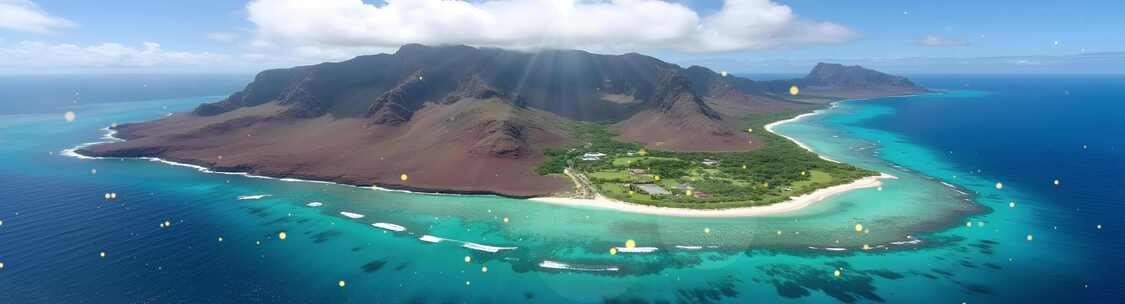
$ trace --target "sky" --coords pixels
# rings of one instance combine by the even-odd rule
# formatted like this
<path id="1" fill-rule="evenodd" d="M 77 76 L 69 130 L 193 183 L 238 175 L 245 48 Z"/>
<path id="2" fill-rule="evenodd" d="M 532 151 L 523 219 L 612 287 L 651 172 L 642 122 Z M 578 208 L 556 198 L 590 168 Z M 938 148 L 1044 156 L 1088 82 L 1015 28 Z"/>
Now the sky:
<path id="1" fill-rule="evenodd" d="M 0 0 L 0 74 L 90 73 L 254 73 L 263 69 L 344 60 L 358 55 L 393 52 L 404 43 L 461 44 L 528 50 L 544 48 L 572 48 L 607 54 L 638 52 L 686 66 L 695 64 L 736 73 L 801 73 L 820 61 L 856 64 L 896 73 L 1125 73 L 1125 1 L 1101 0 L 1075 1 L 953 0 L 939 1 L 709 0 L 318 0 L 314 1 L 280 0 L 108 1 Z"/>

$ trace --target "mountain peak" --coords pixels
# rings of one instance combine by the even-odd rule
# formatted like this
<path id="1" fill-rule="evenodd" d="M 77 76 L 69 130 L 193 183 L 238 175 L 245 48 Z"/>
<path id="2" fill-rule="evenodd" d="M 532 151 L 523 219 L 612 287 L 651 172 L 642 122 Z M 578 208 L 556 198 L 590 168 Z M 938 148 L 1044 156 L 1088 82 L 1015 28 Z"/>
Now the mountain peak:
<path id="1" fill-rule="evenodd" d="M 842 64 L 820 62 L 803 79 L 807 85 L 858 88 L 883 87 L 900 87 L 917 88 L 915 84 L 905 77 L 892 75 L 887 74 L 857 65 L 846 66 Z"/>

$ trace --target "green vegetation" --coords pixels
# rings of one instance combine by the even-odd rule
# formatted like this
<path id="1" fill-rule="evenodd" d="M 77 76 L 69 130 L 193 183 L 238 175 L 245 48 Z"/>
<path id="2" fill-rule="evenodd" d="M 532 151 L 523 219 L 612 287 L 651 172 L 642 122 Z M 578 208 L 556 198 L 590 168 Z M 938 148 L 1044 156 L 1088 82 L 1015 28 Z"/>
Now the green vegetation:
<path id="1" fill-rule="evenodd" d="M 798 111 L 765 115 L 754 115 L 746 119 L 746 125 L 762 145 L 759 149 L 747 152 L 715 153 L 678 152 L 647 150 L 640 144 L 619 142 L 611 139 L 617 135 L 601 124 L 576 124 L 571 131 L 579 145 L 546 151 L 548 159 L 535 169 L 541 174 L 562 174 L 566 167 L 587 178 L 596 191 L 608 197 L 634 203 L 667 207 L 711 209 L 766 205 L 784 201 L 790 197 L 812 192 L 818 189 L 850 182 L 863 177 L 877 175 L 876 172 L 860 169 L 850 165 L 826 161 L 781 136 L 765 131 L 764 124 L 795 116 Z M 656 185 L 672 194 L 651 194 L 642 191 L 653 187 L 641 185 Z M 588 153 L 606 155 L 584 160 Z"/>

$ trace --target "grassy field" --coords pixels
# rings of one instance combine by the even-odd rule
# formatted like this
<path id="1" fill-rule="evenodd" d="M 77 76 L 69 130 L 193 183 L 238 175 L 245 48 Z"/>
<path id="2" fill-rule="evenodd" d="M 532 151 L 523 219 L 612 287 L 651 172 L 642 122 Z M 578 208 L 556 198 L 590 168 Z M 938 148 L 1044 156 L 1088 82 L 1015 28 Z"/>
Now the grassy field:
<path id="1" fill-rule="evenodd" d="M 744 125 L 762 141 L 762 148 L 747 152 L 717 153 L 693 153 L 647 150 L 640 144 L 620 142 L 612 139 L 616 134 L 599 124 L 579 124 L 572 127 L 572 134 L 580 144 L 562 149 L 554 149 L 546 152 L 548 159 L 536 169 L 541 174 L 558 174 L 568 167 L 587 177 L 596 191 L 608 197 L 629 202 L 655 206 L 706 209 L 731 208 L 772 204 L 826 187 L 847 183 L 863 177 L 878 175 L 874 172 L 823 160 L 813 153 L 778 135 L 765 131 L 765 124 L 799 115 L 800 111 L 747 117 Z M 655 185 L 672 193 L 655 195 L 644 192 L 641 185 Z M 607 155 L 597 160 L 582 160 L 585 153 L 601 153 Z"/>

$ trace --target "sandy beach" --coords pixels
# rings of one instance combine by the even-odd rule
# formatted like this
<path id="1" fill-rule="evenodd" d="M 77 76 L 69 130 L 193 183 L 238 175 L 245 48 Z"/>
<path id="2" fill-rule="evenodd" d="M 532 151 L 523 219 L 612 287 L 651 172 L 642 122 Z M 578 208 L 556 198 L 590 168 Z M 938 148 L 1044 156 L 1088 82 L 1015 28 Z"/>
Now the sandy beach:
<path id="1" fill-rule="evenodd" d="M 634 213 L 667 216 L 690 217 L 747 217 L 773 215 L 799 210 L 834 195 L 858 189 L 880 187 L 883 179 L 896 179 L 897 177 L 881 172 L 879 176 L 866 177 L 849 183 L 820 189 L 810 193 L 794 197 L 782 202 L 764 206 L 723 209 L 694 209 L 648 206 L 626 202 L 609 198 L 599 194 L 595 194 L 595 198 L 591 199 L 556 197 L 545 197 L 528 199 L 533 201 L 567 206 L 601 208 Z M 766 130 L 790 140 L 806 150 L 816 153 L 810 147 L 790 137 L 775 132 L 771 129 L 777 125 L 795 121 L 808 116 L 820 114 L 822 110 L 817 110 L 813 112 L 802 114 L 792 118 L 778 121 L 765 125 Z M 833 162 L 839 162 L 818 154 L 822 159 Z"/>
<path id="2" fill-rule="evenodd" d="M 878 187 L 882 185 L 881 179 L 895 179 L 895 177 L 884 173 L 878 176 L 862 178 L 851 183 L 824 188 L 804 195 L 793 197 L 786 201 L 765 206 L 724 209 L 690 209 L 649 206 L 625 202 L 605 197 L 599 194 L 593 199 L 583 199 L 554 197 L 532 198 L 528 200 L 559 205 L 610 209 L 625 212 L 654 215 L 686 217 L 747 217 L 771 215 L 799 210 L 833 195 L 858 189 Z"/>

